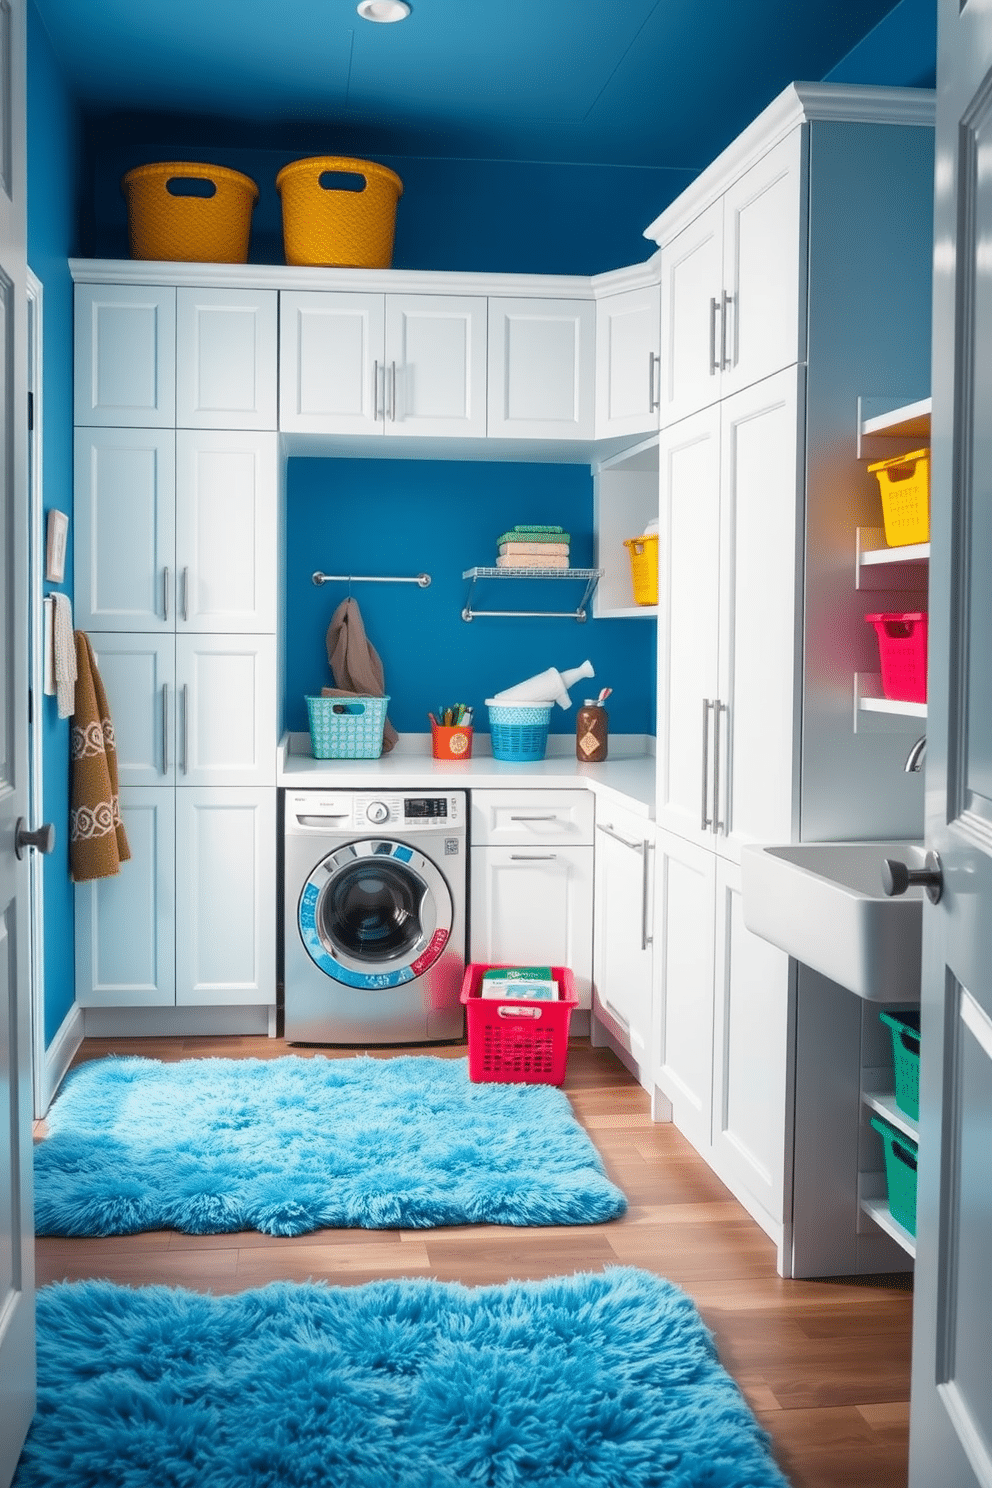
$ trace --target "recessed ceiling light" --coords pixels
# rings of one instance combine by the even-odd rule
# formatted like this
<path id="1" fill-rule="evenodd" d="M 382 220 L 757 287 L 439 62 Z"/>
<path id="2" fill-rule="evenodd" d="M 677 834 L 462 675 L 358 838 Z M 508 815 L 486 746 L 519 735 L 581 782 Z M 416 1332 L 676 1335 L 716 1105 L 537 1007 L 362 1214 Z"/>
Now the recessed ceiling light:
<path id="1" fill-rule="evenodd" d="M 357 9 L 358 14 L 369 21 L 384 23 L 400 21 L 410 15 L 411 6 L 404 0 L 360 0 Z"/>

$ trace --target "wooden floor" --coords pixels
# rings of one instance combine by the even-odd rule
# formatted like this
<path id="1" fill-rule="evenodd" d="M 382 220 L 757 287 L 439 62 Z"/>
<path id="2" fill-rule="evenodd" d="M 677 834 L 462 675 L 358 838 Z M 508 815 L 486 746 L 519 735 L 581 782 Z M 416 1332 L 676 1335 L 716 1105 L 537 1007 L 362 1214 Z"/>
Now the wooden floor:
<path id="1" fill-rule="evenodd" d="M 384 1276 L 425 1276 L 477 1284 L 599 1269 L 617 1263 L 635 1265 L 665 1276 L 689 1292 L 715 1337 L 720 1357 L 773 1439 L 773 1452 L 794 1488 L 906 1488 L 912 1294 L 906 1278 L 788 1282 L 776 1275 L 774 1247 L 674 1127 L 651 1123 L 647 1096 L 611 1053 L 578 1039 L 570 1044 L 566 1091 L 613 1179 L 629 1197 L 626 1217 L 607 1225 L 538 1229 L 482 1226 L 421 1231 L 322 1231 L 297 1238 L 276 1238 L 254 1233 L 199 1238 L 166 1231 L 112 1239 L 37 1239 L 37 1283 L 101 1276 L 124 1284 L 164 1283 L 219 1292 L 237 1291 L 279 1279 L 322 1278 L 348 1286 Z M 120 1052 L 171 1060 L 194 1057 L 274 1057 L 287 1053 L 349 1057 L 355 1050 L 306 1050 L 273 1039 L 245 1038 L 86 1040 L 75 1062 Z M 451 1046 L 421 1051 L 459 1058 L 466 1050 Z"/>

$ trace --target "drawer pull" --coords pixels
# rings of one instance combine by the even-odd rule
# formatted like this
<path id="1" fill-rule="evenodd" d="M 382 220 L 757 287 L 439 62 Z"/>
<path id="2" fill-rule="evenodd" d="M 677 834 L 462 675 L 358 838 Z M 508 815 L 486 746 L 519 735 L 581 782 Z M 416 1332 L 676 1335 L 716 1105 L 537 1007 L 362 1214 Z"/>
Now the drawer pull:
<path id="1" fill-rule="evenodd" d="M 512 853 L 510 856 L 512 861 L 551 861 L 556 860 L 557 854 L 552 853 L 548 854 L 530 854 Z"/>
<path id="2" fill-rule="evenodd" d="M 643 852 L 645 845 L 643 841 L 639 842 L 629 840 L 620 834 L 613 828 L 611 824 L 603 823 L 598 823 L 598 829 L 630 849 L 638 853 Z"/>
<path id="3" fill-rule="evenodd" d="M 514 822 L 553 822 L 562 820 L 552 813 L 551 815 L 511 816 L 510 820 Z"/>

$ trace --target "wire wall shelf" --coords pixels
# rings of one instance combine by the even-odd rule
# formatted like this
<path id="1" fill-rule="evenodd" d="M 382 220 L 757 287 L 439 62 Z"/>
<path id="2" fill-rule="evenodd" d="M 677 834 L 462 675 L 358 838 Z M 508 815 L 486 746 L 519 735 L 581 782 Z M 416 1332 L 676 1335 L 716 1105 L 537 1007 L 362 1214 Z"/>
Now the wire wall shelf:
<path id="1" fill-rule="evenodd" d="M 566 618 L 584 622 L 587 617 L 587 606 L 604 570 L 600 568 L 542 568 L 524 567 L 520 568 L 477 566 L 464 571 L 462 577 L 470 581 L 469 592 L 462 613 L 463 620 L 470 621 L 477 617 L 551 618 Z M 578 605 L 574 610 L 540 610 L 478 609 L 472 607 L 472 597 L 478 580 L 505 580 L 509 579 L 542 580 L 562 581 L 567 580 L 582 582 L 585 587 Z"/>

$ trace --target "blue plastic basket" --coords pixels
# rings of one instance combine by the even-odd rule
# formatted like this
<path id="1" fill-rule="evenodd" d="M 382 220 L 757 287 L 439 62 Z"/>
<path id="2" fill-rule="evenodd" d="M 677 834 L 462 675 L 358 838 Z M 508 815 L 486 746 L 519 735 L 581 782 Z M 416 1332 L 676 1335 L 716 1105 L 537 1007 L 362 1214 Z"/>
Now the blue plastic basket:
<path id="1" fill-rule="evenodd" d="M 487 699 L 493 758 L 511 762 L 523 762 L 543 759 L 545 755 L 552 704 L 518 703 L 496 703 Z"/>
<path id="2" fill-rule="evenodd" d="M 341 697 L 307 696 L 312 754 L 315 759 L 353 759 L 378 758 L 381 754 L 388 697 Z"/>

